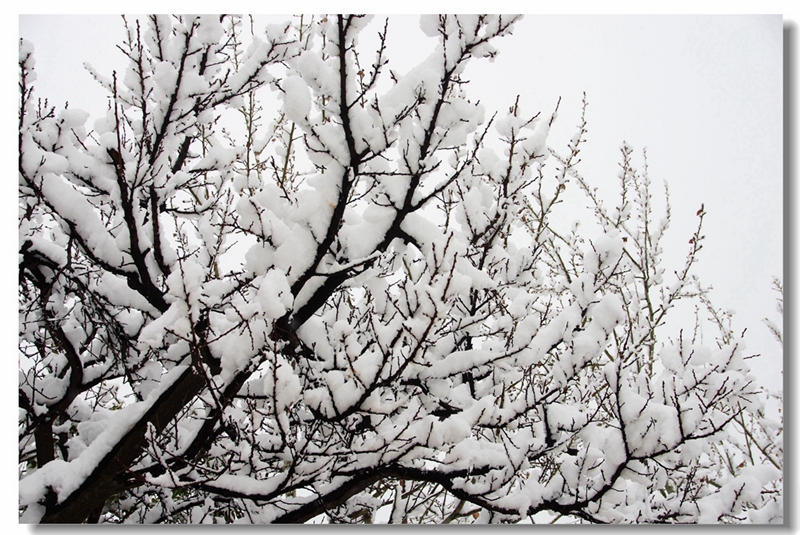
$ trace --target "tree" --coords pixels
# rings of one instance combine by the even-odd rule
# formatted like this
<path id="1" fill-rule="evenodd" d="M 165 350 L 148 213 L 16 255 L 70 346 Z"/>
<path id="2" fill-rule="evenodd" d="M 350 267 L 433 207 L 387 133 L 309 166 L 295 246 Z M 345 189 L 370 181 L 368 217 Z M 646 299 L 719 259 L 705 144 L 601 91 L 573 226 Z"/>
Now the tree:
<path id="1" fill-rule="evenodd" d="M 744 348 L 691 272 L 702 246 L 703 207 L 684 264 L 668 268 L 659 245 L 671 215 L 655 213 L 646 164 L 639 170 L 627 145 L 621 147 L 620 193 L 612 209 L 576 168 L 586 120 L 564 151 L 549 148 L 546 140 L 556 114 L 525 114 L 518 98 L 505 115 L 491 115 L 465 95 L 464 66 L 473 59 L 495 56 L 494 41 L 510 32 L 517 16 L 423 16 L 422 29 L 439 42 L 427 60 L 403 76 L 388 69 L 385 23 L 369 60 L 358 40 L 370 18 L 338 15 L 271 26 L 247 47 L 239 17 L 154 17 L 125 21 L 128 71 L 111 79 L 92 73 L 110 94 L 108 113 L 89 131 L 86 113 L 34 100 L 32 44 L 20 43 L 19 186 L 19 444 L 21 521 L 149 523 L 250 522 L 513 522 L 563 519 L 591 522 L 762 522 L 782 519 L 782 426 L 764 417 L 763 396 L 746 366 Z M 272 122 L 263 122 L 264 89 L 275 91 L 281 104 Z M 564 225 L 579 209 L 568 194 L 588 198 L 590 222 Z M 686 304 L 697 319 L 684 326 Z"/>

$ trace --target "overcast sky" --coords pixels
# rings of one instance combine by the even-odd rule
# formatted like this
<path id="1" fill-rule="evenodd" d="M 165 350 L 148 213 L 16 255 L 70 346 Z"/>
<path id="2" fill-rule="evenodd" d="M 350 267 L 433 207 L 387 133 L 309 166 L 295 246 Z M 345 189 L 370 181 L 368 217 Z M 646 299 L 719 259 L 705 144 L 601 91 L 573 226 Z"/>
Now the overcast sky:
<path id="1" fill-rule="evenodd" d="M 783 19 L 779 16 L 610 16 L 528 16 L 516 28 L 513 36 L 498 40 L 499 58 L 469 67 L 469 93 L 482 100 L 488 111 L 507 109 L 518 93 L 525 111 L 550 113 L 561 96 L 558 127 L 552 140 L 557 149 L 559 136 L 569 138 L 579 118 L 583 91 L 587 92 L 589 133 L 583 149 L 581 173 L 599 188 L 615 188 L 619 147 L 625 140 L 638 151 L 647 147 L 650 176 L 656 185 L 669 182 L 673 211 L 672 239 L 666 243 L 675 269 L 679 269 L 696 221 L 695 213 L 703 202 L 706 209 L 706 243 L 697 272 L 703 281 L 714 286 L 712 297 L 717 306 L 736 310 L 734 325 L 738 332 L 747 327 L 748 350 L 764 354 L 764 362 L 756 367 L 772 388 L 780 387 L 781 349 L 761 322 L 765 315 L 780 322 L 770 284 L 774 276 L 782 277 L 783 262 L 782 73 Z M 121 66 L 122 54 L 112 48 L 123 33 L 119 17 L 75 16 L 20 16 L 19 35 L 35 43 L 38 95 L 60 105 L 68 99 L 70 107 L 88 110 L 96 118 L 107 99 L 82 66 L 85 60 L 104 75 Z M 420 32 L 417 17 L 401 16 L 390 22 L 390 66 L 401 73 L 426 56 L 435 43 Z"/>

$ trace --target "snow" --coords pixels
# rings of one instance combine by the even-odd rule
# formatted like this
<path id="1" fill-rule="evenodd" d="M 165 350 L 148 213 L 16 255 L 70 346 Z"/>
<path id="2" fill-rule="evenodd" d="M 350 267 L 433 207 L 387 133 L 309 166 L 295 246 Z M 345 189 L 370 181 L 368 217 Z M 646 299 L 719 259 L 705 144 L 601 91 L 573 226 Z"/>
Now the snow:
<path id="1" fill-rule="evenodd" d="M 311 51 L 308 51 L 301 54 L 294 66 L 297 70 L 298 74 L 311 90 L 314 93 L 328 95 L 334 100 L 338 97 L 339 92 L 338 79 L 338 75 L 329 64 L 324 61 L 319 55 Z"/>
<path id="2" fill-rule="evenodd" d="M 157 348 L 162 345 L 167 328 L 171 332 L 179 336 L 188 336 L 191 331 L 191 325 L 188 315 L 189 309 L 184 301 L 176 301 L 171 304 L 169 309 L 159 317 L 142 328 L 138 340 L 139 344 L 143 347 Z"/>
<path id="3" fill-rule="evenodd" d="M 18 58 L 20 62 L 24 62 L 27 68 L 31 72 L 26 73 L 27 79 L 31 83 L 35 81 L 36 77 L 35 71 L 33 71 L 36 63 L 33 55 L 35 48 L 33 43 L 23 38 L 20 38 L 19 43 L 19 54 Z"/>
<path id="4" fill-rule="evenodd" d="M 644 457 L 665 449 L 675 447 L 680 440 L 679 415 L 675 408 L 656 401 L 651 397 L 643 395 L 628 384 L 622 383 L 619 395 L 620 403 L 620 415 L 625 428 L 628 446 L 635 455 Z"/>
<path id="5" fill-rule="evenodd" d="M 19 484 L 19 503 L 21 507 L 37 503 L 43 499 L 48 488 L 53 489 L 59 502 L 68 496 L 81 485 L 86 477 L 94 470 L 98 463 L 134 426 L 158 399 L 159 395 L 163 392 L 186 371 L 186 367 L 180 366 L 172 369 L 162 380 L 160 387 L 152 392 L 145 401 L 121 409 L 109 421 L 107 426 L 77 458 L 68 462 L 57 459 L 42 467 L 21 480 Z M 22 523 L 37 523 L 44 512 L 43 508 L 30 506 L 20 519 Z"/>
<path id="6" fill-rule="evenodd" d="M 41 189 L 60 216 L 76 226 L 78 230 L 87 240 L 87 244 L 94 253 L 112 265 L 121 265 L 124 260 L 124 256 L 119 250 L 103 224 L 99 219 L 93 207 L 83 195 L 57 175 L 52 172 L 45 172 L 42 178 Z M 54 169 L 66 170 L 67 163 L 65 159 L 57 160 L 54 155 L 53 160 L 48 156 L 45 164 Z"/>
<path id="7" fill-rule="evenodd" d="M 63 266 L 67 260 L 67 256 L 63 247 L 58 245 L 51 240 L 40 235 L 31 233 L 29 230 L 25 229 L 25 231 L 20 232 L 20 236 L 24 236 L 24 239 L 29 241 L 31 245 L 29 250 L 32 252 L 37 252 L 54 262 L 58 266 Z M 20 254 L 20 261 L 23 259 Z"/>
<path id="8" fill-rule="evenodd" d="M 287 279 L 285 275 L 282 271 L 275 269 L 271 269 L 265 274 L 261 282 L 258 293 L 258 298 L 265 317 L 269 319 L 277 319 L 283 316 L 292 307 L 294 299 Z"/>
<path id="9" fill-rule="evenodd" d="M 282 82 L 284 105 L 284 111 L 288 119 L 296 123 L 302 124 L 306 123 L 311 107 L 311 94 L 308 86 L 301 77 L 296 75 L 286 77 Z"/>
<path id="10" fill-rule="evenodd" d="M 216 45 L 221 41 L 224 34 L 224 29 L 218 17 L 213 15 L 201 15 L 196 18 L 197 24 L 197 29 L 195 34 L 198 38 L 200 43 L 208 45 Z"/>
<path id="11" fill-rule="evenodd" d="M 437 37 L 439 34 L 440 22 L 440 15 L 430 14 L 432 15 L 424 15 L 420 16 L 420 27 L 427 37 Z"/>
<path id="12" fill-rule="evenodd" d="M 82 110 L 72 109 L 64 109 L 59 112 L 59 121 L 63 130 L 74 129 L 80 127 L 89 119 L 89 113 Z"/>

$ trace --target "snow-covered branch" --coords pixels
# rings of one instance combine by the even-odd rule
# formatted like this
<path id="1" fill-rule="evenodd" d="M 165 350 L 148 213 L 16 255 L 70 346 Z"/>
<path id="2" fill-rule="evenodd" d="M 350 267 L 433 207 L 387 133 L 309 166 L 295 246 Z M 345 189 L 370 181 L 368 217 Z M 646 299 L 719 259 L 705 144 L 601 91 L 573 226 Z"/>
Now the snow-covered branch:
<path id="1" fill-rule="evenodd" d="M 620 193 L 614 208 L 578 168 L 587 122 L 585 112 L 563 151 L 548 141 L 556 112 L 525 112 L 523 97 L 487 120 L 484 106 L 467 97 L 467 63 L 493 57 L 519 17 L 433 15 L 420 19 L 434 51 L 404 76 L 390 70 L 389 22 L 356 15 L 306 17 L 270 27 L 249 41 L 237 16 L 125 18 L 127 71 L 96 77 L 109 92 L 109 112 L 89 130 L 86 113 L 35 102 L 33 46 L 20 43 L 19 202 L 19 407 L 20 515 L 23 522 L 197 523 L 342 522 L 463 523 L 569 520 L 594 523 L 771 521 L 782 517 L 782 425 L 764 416 L 763 394 L 747 368 L 743 343 L 713 306 L 692 271 L 702 249 L 703 207 L 685 259 L 672 265 L 660 247 L 673 212 L 655 210 L 646 162 L 640 171 L 630 146 L 621 147 Z M 703 345 L 702 329 L 715 330 L 712 346 Z M 375 48 L 365 46 L 367 32 L 378 33 Z M 277 95 L 277 108 L 271 111 L 267 91 Z"/>

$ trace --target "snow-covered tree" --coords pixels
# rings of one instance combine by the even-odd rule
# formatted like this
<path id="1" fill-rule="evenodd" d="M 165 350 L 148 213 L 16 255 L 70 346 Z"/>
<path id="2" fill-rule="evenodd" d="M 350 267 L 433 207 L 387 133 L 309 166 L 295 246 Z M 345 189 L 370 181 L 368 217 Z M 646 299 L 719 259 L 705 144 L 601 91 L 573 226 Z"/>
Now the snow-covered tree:
<path id="1" fill-rule="evenodd" d="M 632 149 L 623 144 L 616 202 L 609 204 L 577 167 L 586 121 L 564 148 L 547 145 L 555 113 L 525 113 L 519 98 L 504 114 L 491 114 L 467 96 L 464 69 L 470 60 L 494 57 L 496 41 L 510 32 L 517 16 L 423 16 L 420 27 L 438 43 L 424 62 L 403 75 L 388 68 L 386 25 L 364 16 L 301 17 L 251 38 L 236 17 L 151 17 L 125 21 L 127 70 L 109 77 L 91 72 L 109 92 L 109 111 L 89 128 L 86 113 L 35 99 L 33 45 L 20 42 L 19 179 L 19 502 L 21 522 L 204 523 L 336 522 L 463 523 L 539 521 L 632 522 L 764 522 L 782 519 L 782 425 L 763 416 L 764 396 L 747 368 L 745 348 L 691 272 L 703 244 L 701 206 L 685 260 L 669 266 L 660 246 L 671 215 L 655 209 L 646 164 L 634 165 Z M 379 36 L 372 50 L 358 43 L 365 30 Z M 271 95 L 278 107 L 267 115 Z"/>

